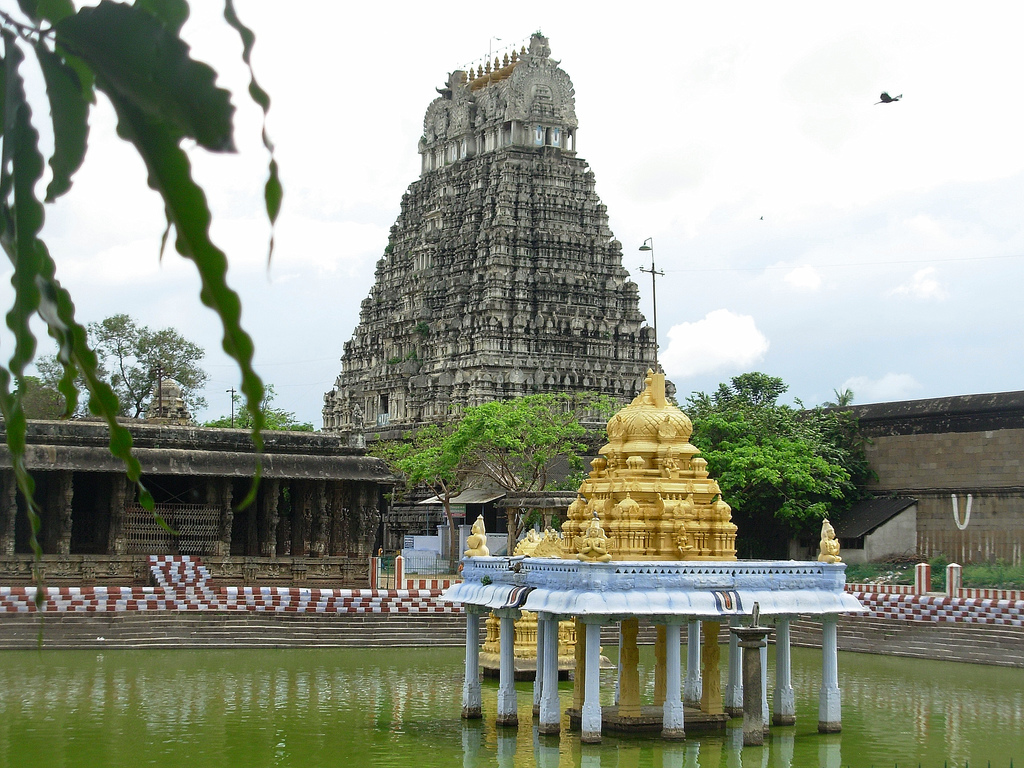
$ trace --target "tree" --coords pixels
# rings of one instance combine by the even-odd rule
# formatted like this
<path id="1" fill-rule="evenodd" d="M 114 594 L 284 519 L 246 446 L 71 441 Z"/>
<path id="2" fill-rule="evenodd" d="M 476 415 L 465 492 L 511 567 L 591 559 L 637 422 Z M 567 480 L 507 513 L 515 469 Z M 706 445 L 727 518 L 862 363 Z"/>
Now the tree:
<path id="1" fill-rule="evenodd" d="M 149 186 L 162 196 L 167 218 L 166 243 L 173 229 L 175 250 L 195 264 L 201 281 L 200 300 L 218 314 L 223 326 L 222 348 L 239 364 L 246 407 L 253 416 L 253 441 L 261 448 L 263 384 L 252 366 L 253 342 L 240 325 L 241 303 L 226 281 L 227 257 L 209 238 L 211 216 L 202 188 L 192 179 L 190 161 L 181 143 L 187 141 L 212 152 L 233 152 L 233 110 L 229 92 L 216 86 L 216 71 L 192 58 L 179 32 L 190 11 L 186 0 L 136 0 L 134 5 L 102 0 L 97 5 L 76 9 L 72 0 L 20 0 L 0 6 L 3 82 L 2 164 L 0 168 L 0 243 L 14 266 L 14 300 L 5 320 L 14 337 L 14 351 L 6 366 L 0 364 L 0 405 L 18 486 L 27 501 L 33 551 L 42 555 L 35 537 L 39 529 L 33 481 L 24 464 L 26 417 L 22 400 L 27 367 L 36 354 L 36 339 L 30 322 L 37 314 L 58 346 L 57 358 L 62 368 L 59 388 L 69 414 L 75 411 L 78 401 L 77 379 L 85 383 L 91 412 L 103 417 L 110 430 L 110 450 L 125 462 L 128 476 L 138 484 L 142 468 L 131 452 L 131 435 L 118 421 L 118 399 L 103 378 L 97 356 L 88 343 L 86 330 L 76 319 L 72 298 L 56 277 L 56 265 L 43 240 L 44 208 L 39 193 L 44 165 L 34 114 L 52 114 L 53 152 L 49 160 L 52 176 L 43 199 L 51 204 L 68 190 L 86 154 L 90 107 L 98 90 L 111 102 L 116 114 L 118 135 L 132 144 L 147 167 Z M 266 114 L 270 98 L 257 83 L 249 65 L 255 35 L 239 21 L 232 0 L 225 0 L 224 18 L 243 40 L 242 58 L 251 75 L 249 93 Z M 271 156 L 265 197 L 267 216 L 273 224 L 280 209 L 282 191 L 271 144 L 264 126 L 263 141 Z M 46 85 L 47 103 L 30 104 L 21 71 L 28 54 L 36 59 Z M 140 485 L 140 502 L 152 510 L 152 496 Z"/>
<path id="2" fill-rule="evenodd" d="M 22 383 L 22 389 L 18 393 L 27 419 L 58 419 L 65 413 L 65 406 L 63 396 L 55 389 L 38 377 L 30 376 L 25 376 Z"/>
<path id="3" fill-rule="evenodd" d="M 844 388 L 843 390 L 835 389 L 834 390 L 835 401 L 828 401 L 823 404 L 824 407 L 848 407 L 853 404 L 855 394 L 850 388 Z"/>
<path id="4" fill-rule="evenodd" d="M 311 432 L 315 431 L 313 423 L 296 421 L 294 412 L 290 412 L 283 409 L 271 407 L 276 395 L 275 388 L 271 383 L 265 387 L 265 395 L 260 408 L 264 423 L 264 429 L 280 431 L 294 431 Z M 216 419 L 202 423 L 204 427 L 252 429 L 253 421 L 251 414 L 243 407 L 241 395 L 235 391 L 231 389 L 233 411 L 231 415 L 223 415 Z"/>
<path id="5" fill-rule="evenodd" d="M 137 324 L 134 319 L 125 314 L 118 314 L 88 325 L 89 338 L 98 355 L 101 367 L 109 373 L 109 382 L 119 401 L 122 415 L 138 418 L 143 414 L 158 379 L 172 379 L 180 385 L 183 398 L 190 413 L 194 414 L 206 406 L 206 400 L 199 395 L 209 376 L 198 364 L 206 354 L 203 348 L 185 338 L 172 327 L 156 331 Z"/>
<path id="6" fill-rule="evenodd" d="M 864 494 L 859 487 L 870 475 L 856 421 L 849 412 L 836 412 L 818 408 L 802 411 L 776 402 L 789 389 L 781 379 L 760 373 L 750 373 L 732 378 L 729 384 L 721 384 L 715 394 L 696 393 L 688 399 L 687 411 L 695 426 L 691 441 L 708 461 L 710 475 L 718 481 L 724 500 L 731 505 L 740 530 L 739 547 L 742 557 L 785 557 L 789 537 L 817 525 L 825 517 L 839 514 Z"/>
<path id="7" fill-rule="evenodd" d="M 454 438 L 455 427 L 451 424 L 441 426 L 431 424 L 420 428 L 406 440 L 376 442 L 371 449 L 372 454 L 385 460 L 391 470 L 404 476 L 406 481 L 406 489 L 422 486 L 427 488 L 441 501 L 449 531 L 449 572 L 454 573 L 459 556 L 457 528 L 451 508 L 451 499 L 460 493 L 467 468 L 471 458 Z"/>
<path id="8" fill-rule="evenodd" d="M 550 490 L 557 481 L 548 473 L 555 458 L 564 458 L 572 469 L 580 469 L 586 445 L 582 441 L 587 432 L 580 422 L 585 415 L 609 414 L 615 405 L 610 398 L 592 393 L 542 394 L 491 402 L 467 408 L 457 422 L 442 426 L 427 425 L 403 441 L 378 441 L 371 452 L 387 461 L 392 470 L 404 475 L 408 487 L 425 485 L 441 500 L 448 522 L 451 540 L 455 541 L 455 525 L 449 503 L 473 477 L 486 477 L 510 494 Z M 509 551 L 523 532 L 523 517 L 519 510 L 507 508 Z M 457 556 L 453 549 L 451 567 Z"/>

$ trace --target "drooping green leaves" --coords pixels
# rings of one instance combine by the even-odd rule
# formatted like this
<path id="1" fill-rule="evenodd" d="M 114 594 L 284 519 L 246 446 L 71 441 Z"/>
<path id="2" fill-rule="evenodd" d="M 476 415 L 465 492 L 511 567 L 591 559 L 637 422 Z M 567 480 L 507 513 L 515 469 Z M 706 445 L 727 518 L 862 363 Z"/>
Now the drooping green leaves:
<path id="1" fill-rule="evenodd" d="M 280 209 L 283 197 L 283 190 L 279 177 L 278 166 L 274 157 L 274 147 L 267 134 L 266 120 L 270 105 L 270 97 L 257 81 L 251 65 L 251 54 L 255 40 L 253 32 L 241 22 L 235 10 L 233 0 L 225 0 L 224 18 L 239 34 L 243 44 L 242 58 L 249 70 L 250 76 L 249 92 L 251 97 L 263 110 L 263 121 L 261 135 L 264 145 L 270 154 L 269 173 L 264 192 L 265 204 L 271 227 L 271 236 L 268 253 L 268 261 L 272 256 L 274 248 L 274 236 L 273 231 Z"/>
<path id="2" fill-rule="evenodd" d="M 191 11 L 186 0 L 135 0 L 134 6 L 145 10 L 155 17 L 161 20 L 170 32 L 178 36 Z"/>
<path id="3" fill-rule="evenodd" d="M 216 74 L 211 67 L 190 58 L 188 45 L 158 18 L 143 8 L 102 0 L 97 6 L 84 8 L 55 25 L 58 44 L 88 63 L 100 80 L 107 95 L 132 105 L 145 119 L 160 125 L 174 143 L 184 137 L 191 138 L 210 151 L 234 151 L 232 120 L 234 109 L 230 102 L 230 92 L 215 86 Z"/>
<path id="4" fill-rule="evenodd" d="M 262 450 L 263 416 L 259 408 L 264 395 L 263 384 L 252 365 L 254 346 L 250 337 L 241 327 L 241 300 L 226 283 L 227 257 L 212 242 L 209 235 L 211 217 L 203 190 L 192 180 L 190 161 L 167 127 L 152 121 L 139 109 L 115 90 L 109 90 L 103 78 L 97 80 L 98 85 L 111 99 L 118 117 L 118 134 L 134 145 L 147 166 L 149 185 L 160 193 L 164 200 L 168 218 L 175 228 L 175 246 L 180 254 L 194 262 L 201 278 L 200 300 L 218 313 L 223 326 L 222 348 L 238 363 L 242 373 L 241 389 L 253 421 L 252 436 L 257 449 Z M 255 484 L 242 504 L 248 504 L 255 496 Z"/>
<path id="5" fill-rule="evenodd" d="M 46 201 L 51 202 L 70 189 L 72 176 L 84 162 L 87 146 L 89 105 L 92 100 L 91 87 L 85 91 L 75 70 L 43 44 L 34 46 L 46 84 L 53 124 L 54 140 L 54 152 L 49 162 L 54 176 L 47 187 Z"/>
<path id="6" fill-rule="evenodd" d="M 3 145 L 0 160 L 0 242 L 14 265 L 12 281 L 15 297 L 5 320 L 14 337 L 14 350 L 7 367 L 0 366 L 0 404 L 18 483 L 28 502 L 33 532 L 39 528 L 33 500 L 33 482 L 24 465 L 27 423 L 19 401 L 27 366 L 35 355 L 36 340 L 29 323 L 38 314 L 58 344 L 59 388 L 70 414 L 77 406 L 76 380 L 89 391 L 89 409 L 109 423 L 111 452 L 124 460 L 129 477 L 138 482 L 141 468 L 131 453 L 131 435 L 116 420 L 120 406 L 88 344 L 86 330 L 77 322 L 71 297 L 58 281 L 54 262 L 40 236 L 44 220 L 42 203 L 35 195 L 44 167 L 36 129 L 19 70 L 26 50 L 34 52 L 44 75 L 52 118 L 55 150 L 49 161 L 52 174 L 46 198 L 50 202 L 66 192 L 87 151 L 89 104 L 95 102 L 94 84 L 111 99 L 118 115 L 118 131 L 136 147 L 148 167 L 150 185 L 163 196 L 169 227 L 174 227 L 177 251 L 195 263 L 202 281 L 201 300 L 219 314 L 224 325 L 223 347 L 240 365 L 247 408 L 252 414 L 254 443 L 261 448 L 263 386 L 252 367 L 253 344 L 240 325 L 240 300 L 226 284 L 227 259 L 209 239 L 210 214 L 203 192 L 192 179 L 188 158 L 179 144 L 189 138 L 207 150 L 234 151 L 231 94 L 216 86 L 216 73 L 208 66 L 192 59 L 179 34 L 189 10 L 187 0 L 136 0 L 134 5 L 103 0 L 97 5 L 76 10 L 71 0 L 17 0 L 28 25 L 0 11 L 0 27 L 4 48 L 0 66 L 0 99 Z M 268 215 L 272 224 L 280 208 L 281 193 L 276 162 L 271 154 L 270 179 L 265 193 Z M 270 100 L 253 79 L 250 92 L 266 113 Z M 243 38 L 246 67 L 254 40 L 250 30 Z M 140 502 L 152 510 L 152 499 L 140 484 Z M 264 144 L 273 152 L 264 130 Z M 246 502 L 255 497 L 255 483 Z M 243 29 L 235 16 L 234 29 Z"/>

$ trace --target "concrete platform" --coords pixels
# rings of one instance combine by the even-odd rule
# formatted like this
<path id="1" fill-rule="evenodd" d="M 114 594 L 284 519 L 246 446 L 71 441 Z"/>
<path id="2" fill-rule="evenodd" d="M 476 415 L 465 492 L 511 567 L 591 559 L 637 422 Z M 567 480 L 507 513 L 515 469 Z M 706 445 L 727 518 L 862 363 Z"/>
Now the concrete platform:
<path id="1" fill-rule="evenodd" d="M 619 717 L 617 706 L 602 706 L 602 729 L 613 732 L 640 733 L 661 732 L 663 725 L 663 710 L 661 706 L 647 705 L 641 707 L 641 715 L 637 717 Z M 684 728 L 687 733 L 707 733 L 724 732 L 730 717 L 726 714 L 708 714 L 694 708 L 684 707 Z M 566 712 L 569 716 L 571 729 L 578 730 L 581 724 L 580 710 L 570 707 Z"/>

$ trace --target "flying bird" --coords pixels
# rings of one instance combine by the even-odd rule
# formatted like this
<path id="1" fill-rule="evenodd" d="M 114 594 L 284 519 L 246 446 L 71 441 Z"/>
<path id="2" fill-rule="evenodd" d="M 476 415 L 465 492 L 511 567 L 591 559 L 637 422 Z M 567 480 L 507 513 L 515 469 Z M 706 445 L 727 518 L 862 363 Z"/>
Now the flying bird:
<path id="1" fill-rule="evenodd" d="M 880 101 L 875 104 L 888 103 L 893 103 L 900 100 L 902 98 L 902 94 L 894 97 L 890 96 L 887 92 L 882 92 L 880 95 Z"/>

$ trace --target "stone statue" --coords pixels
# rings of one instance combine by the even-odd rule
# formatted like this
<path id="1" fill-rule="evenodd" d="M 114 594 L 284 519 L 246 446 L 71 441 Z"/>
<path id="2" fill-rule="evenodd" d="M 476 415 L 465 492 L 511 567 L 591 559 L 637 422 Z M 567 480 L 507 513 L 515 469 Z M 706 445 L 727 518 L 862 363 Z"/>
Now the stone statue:
<path id="1" fill-rule="evenodd" d="M 491 555 L 486 544 L 486 533 L 483 518 L 481 514 L 473 524 L 471 529 L 472 533 L 467 539 L 466 543 L 468 548 L 463 554 L 467 557 L 485 557 Z"/>
<path id="2" fill-rule="evenodd" d="M 818 562 L 831 563 L 841 562 L 843 558 L 839 557 L 840 545 L 835 533 L 834 529 L 827 518 L 823 520 L 821 532 L 820 545 L 820 552 L 818 558 Z"/>
<path id="3" fill-rule="evenodd" d="M 561 538 L 555 530 L 549 527 L 544 532 L 542 536 L 538 538 L 538 542 L 533 554 L 534 557 L 558 558 L 561 557 Z"/>
<path id="4" fill-rule="evenodd" d="M 526 537 L 519 541 L 514 550 L 514 556 L 533 556 L 536 549 L 541 540 L 541 538 L 534 529 L 530 529 L 527 533 Z"/>
<path id="5" fill-rule="evenodd" d="M 577 539 L 578 553 L 577 558 L 583 562 L 608 562 L 613 558 L 608 552 L 608 538 L 601 526 L 599 518 L 595 515 L 592 519 L 583 537 Z"/>

